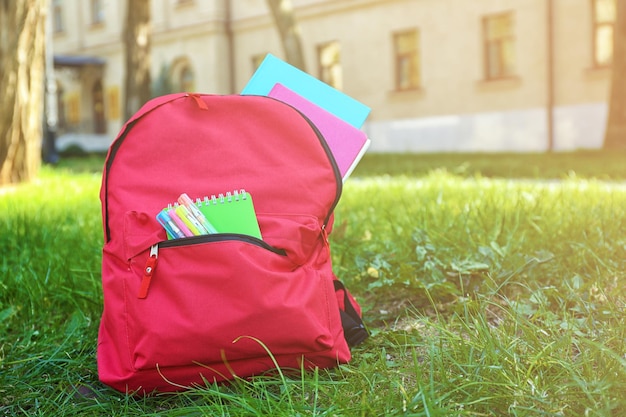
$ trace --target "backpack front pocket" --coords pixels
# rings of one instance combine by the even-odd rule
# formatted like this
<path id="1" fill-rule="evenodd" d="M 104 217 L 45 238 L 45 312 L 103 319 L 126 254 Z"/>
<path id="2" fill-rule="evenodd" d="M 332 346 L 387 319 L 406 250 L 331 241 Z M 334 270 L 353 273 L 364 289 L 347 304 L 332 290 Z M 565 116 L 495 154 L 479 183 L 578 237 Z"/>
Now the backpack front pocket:
<path id="1" fill-rule="evenodd" d="M 302 354 L 327 350 L 333 347 L 334 339 L 331 333 L 330 314 L 334 293 L 331 280 L 306 265 L 298 267 L 286 257 L 249 242 L 237 240 L 222 240 L 158 248 L 158 265 L 154 271 L 148 296 L 142 300 L 137 297 L 147 253 L 143 253 L 131 262 L 132 274 L 128 274 L 124 284 L 127 324 L 131 361 L 136 370 L 150 369 L 198 364 L 203 365 L 267 356 L 269 350 L 273 355 Z"/>

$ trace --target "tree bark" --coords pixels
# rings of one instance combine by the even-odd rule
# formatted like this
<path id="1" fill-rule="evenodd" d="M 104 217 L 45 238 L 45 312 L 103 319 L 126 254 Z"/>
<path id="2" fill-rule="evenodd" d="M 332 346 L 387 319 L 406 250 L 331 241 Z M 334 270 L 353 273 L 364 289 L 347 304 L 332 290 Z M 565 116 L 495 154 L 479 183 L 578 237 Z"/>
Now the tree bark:
<path id="1" fill-rule="evenodd" d="M 286 61 L 292 65 L 306 72 L 306 68 L 301 43 L 300 30 L 294 15 L 292 1 L 290 0 L 267 0 L 268 7 L 270 8 L 274 21 L 279 33 L 286 57 Z"/>
<path id="2" fill-rule="evenodd" d="M 150 73 L 151 61 L 151 31 L 150 0 L 128 0 L 126 18 L 124 30 L 125 58 L 125 69 L 124 116 L 127 121 L 145 102 L 151 98 L 151 77 Z"/>
<path id="3" fill-rule="evenodd" d="M 45 46 L 45 24 L 48 0 L 0 0 L 0 169 L 0 185 L 32 180 L 37 176 L 41 163 L 41 141 L 42 137 Z"/>
<path id="4" fill-rule="evenodd" d="M 616 0 L 616 19 L 614 27 L 613 61 L 612 66 L 612 76 L 610 92 L 608 116 L 607 124 L 604 141 L 604 147 L 608 149 L 626 149 L 626 0 Z"/>

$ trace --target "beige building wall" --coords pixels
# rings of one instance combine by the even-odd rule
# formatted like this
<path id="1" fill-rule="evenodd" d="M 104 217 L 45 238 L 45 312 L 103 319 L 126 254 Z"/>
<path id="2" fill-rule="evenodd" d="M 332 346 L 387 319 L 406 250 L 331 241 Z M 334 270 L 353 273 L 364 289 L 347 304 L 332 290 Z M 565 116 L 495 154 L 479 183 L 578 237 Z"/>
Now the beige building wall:
<path id="1" fill-rule="evenodd" d="M 611 69 L 593 67 L 591 0 L 293 0 L 308 72 L 318 77 L 317 52 L 319 45 L 332 41 L 340 42 L 344 92 L 371 107 L 372 111 L 363 128 L 372 140 L 371 151 L 541 151 L 547 149 L 550 134 L 549 115 L 553 115 L 553 140 L 555 149 L 595 148 L 601 145 Z M 253 73 L 253 59 L 269 52 L 284 58 L 279 37 L 264 0 L 152 0 L 152 72 L 154 80 L 165 72 L 176 79 L 177 69 L 187 66 L 193 74 L 193 87 L 197 92 L 220 94 L 239 93 Z M 55 54 L 94 56 L 104 59 L 103 78 L 108 116 L 116 98 L 122 99 L 124 62 L 121 38 L 126 3 L 120 0 L 103 2 L 105 19 L 103 25 L 92 25 L 88 1 L 64 0 L 65 30 L 54 38 Z M 483 16 L 511 11 L 514 17 L 515 73 L 511 78 L 485 81 L 482 22 Z M 408 29 L 418 29 L 421 78 L 421 89 L 398 92 L 394 86 L 395 64 L 393 34 Z M 553 85 L 550 86 L 548 5 L 553 4 Z M 89 90 L 90 78 L 84 74 L 67 81 L 66 93 L 75 94 L 74 89 Z M 108 136 L 114 136 L 123 122 L 120 118 L 108 117 Z M 89 91 L 80 93 L 84 108 L 90 105 Z"/>
<path id="2" fill-rule="evenodd" d="M 555 55 L 555 98 L 558 105 L 572 105 L 593 102 L 605 102 L 607 97 L 610 77 L 610 68 L 593 68 L 592 47 L 591 0 L 555 0 L 555 13 L 558 17 L 555 21 L 555 42 L 556 46 Z"/>
<path id="3" fill-rule="evenodd" d="M 158 75 L 162 68 L 167 67 L 171 68 L 176 64 L 187 60 L 194 76 L 194 86 L 196 91 L 217 94 L 230 94 L 230 78 L 228 58 L 229 53 L 227 44 L 225 23 L 227 18 L 226 1 L 222 0 L 185 2 L 179 4 L 175 2 L 153 0 L 153 27 L 152 74 Z"/>

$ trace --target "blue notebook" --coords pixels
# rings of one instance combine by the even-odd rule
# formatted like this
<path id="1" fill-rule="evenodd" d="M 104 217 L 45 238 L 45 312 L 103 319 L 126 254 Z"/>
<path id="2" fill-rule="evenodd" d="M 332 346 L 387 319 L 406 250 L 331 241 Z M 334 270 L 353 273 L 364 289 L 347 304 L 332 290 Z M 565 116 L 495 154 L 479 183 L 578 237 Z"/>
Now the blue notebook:
<path id="1" fill-rule="evenodd" d="M 275 84 L 279 83 L 301 96 L 357 128 L 361 127 L 371 111 L 369 107 L 307 73 L 268 53 L 267 55 L 242 91 L 242 95 L 261 95 L 268 96 Z"/>

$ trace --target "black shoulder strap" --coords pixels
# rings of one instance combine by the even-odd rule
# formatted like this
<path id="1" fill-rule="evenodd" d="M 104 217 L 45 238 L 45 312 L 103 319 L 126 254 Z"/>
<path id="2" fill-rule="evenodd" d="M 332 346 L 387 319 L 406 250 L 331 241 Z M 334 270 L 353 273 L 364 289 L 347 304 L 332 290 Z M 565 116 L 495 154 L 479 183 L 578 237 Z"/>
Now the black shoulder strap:
<path id="1" fill-rule="evenodd" d="M 343 290 L 344 294 L 344 301 L 345 311 L 340 309 L 340 314 L 345 338 L 349 346 L 353 347 L 358 345 L 368 338 L 369 334 L 361 318 L 354 307 L 349 297 L 346 289 L 342 282 L 338 280 L 334 280 L 334 285 L 335 291 Z"/>

